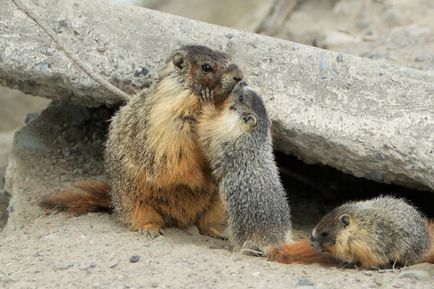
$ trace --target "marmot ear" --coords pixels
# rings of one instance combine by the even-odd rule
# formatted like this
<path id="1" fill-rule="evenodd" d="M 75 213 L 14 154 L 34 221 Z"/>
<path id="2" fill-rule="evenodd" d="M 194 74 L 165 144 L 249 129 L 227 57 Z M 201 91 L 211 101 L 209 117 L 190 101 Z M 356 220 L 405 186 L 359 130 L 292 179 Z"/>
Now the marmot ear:
<path id="1" fill-rule="evenodd" d="M 252 114 L 247 114 L 242 117 L 245 123 L 249 125 L 250 126 L 255 126 L 257 121 L 256 117 Z"/>
<path id="2" fill-rule="evenodd" d="M 185 56 L 183 53 L 179 52 L 175 53 L 172 59 L 173 59 L 173 64 L 178 68 L 181 70 L 185 67 L 186 63 Z"/>
<path id="3" fill-rule="evenodd" d="M 347 214 L 343 214 L 339 216 L 339 221 L 343 226 L 344 228 L 348 226 L 350 223 L 351 219 L 349 215 Z"/>

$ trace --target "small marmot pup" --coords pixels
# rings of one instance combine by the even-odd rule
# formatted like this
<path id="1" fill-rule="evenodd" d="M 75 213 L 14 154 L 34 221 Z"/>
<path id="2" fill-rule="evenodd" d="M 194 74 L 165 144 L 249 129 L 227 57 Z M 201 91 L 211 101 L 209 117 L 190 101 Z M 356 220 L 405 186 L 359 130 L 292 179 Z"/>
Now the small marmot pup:
<path id="1" fill-rule="evenodd" d="M 197 129 L 198 136 L 205 155 L 209 161 L 214 174 L 219 184 L 219 189 L 228 213 L 228 223 L 227 234 L 235 249 L 244 249 L 248 252 L 262 253 L 271 260 L 283 263 L 296 263 L 309 264 L 313 263 L 336 264 L 336 259 L 317 251 L 310 245 L 308 240 L 292 241 L 291 230 L 290 211 L 284 190 L 281 184 L 272 149 L 272 141 L 270 133 L 270 122 L 262 99 L 244 83 L 237 84 L 228 98 L 222 103 L 214 102 L 212 92 L 207 89 L 203 90 L 201 95 L 202 105 L 202 112 L 198 122 Z"/>
<path id="2" fill-rule="evenodd" d="M 218 193 L 217 185 L 197 140 L 195 128 L 201 109 L 199 94 L 202 87 L 213 89 L 216 103 L 223 101 L 243 76 L 239 68 L 233 63 L 228 55 L 203 46 L 183 46 L 172 54 L 161 71 L 159 80 L 149 95 L 132 97 L 112 118 L 105 150 L 105 165 L 108 181 L 88 181 L 79 185 L 82 193 L 73 191 L 60 193 L 44 198 L 41 203 L 43 207 L 65 211 L 76 214 L 113 209 L 124 223 L 132 230 L 138 230 L 150 237 L 155 237 L 162 233 L 162 229 L 168 226 L 184 227 L 196 224 L 200 233 L 216 237 L 221 237 L 220 227 L 225 217 L 224 207 Z"/>
<path id="3" fill-rule="evenodd" d="M 197 127 L 198 137 L 204 153 L 209 161 L 219 185 L 219 190 L 228 213 L 228 223 L 227 234 L 235 249 L 255 250 L 266 254 L 267 247 L 284 243 L 291 238 L 291 229 L 290 212 L 285 192 L 281 184 L 273 153 L 269 119 L 262 98 L 243 82 L 239 82 L 225 102 L 220 106 L 216 106 L 213 96 L 213 92 L 206 89 L 202 92 L 202 108 Z"/>
<path id="4" fill-rule="evenodd" d="M 386 196 L 369 200 L 347 203 L 336 208 L 322 218 L 312 232 L 311 241 L 314 247 L 335 257 L 346 262 L 357 264 L 364 268 L 385 268 L 397 266 L 404 266 L 424 262 L 434 263 L 434 224 L 428 222 L 426 218 L 415 208 L 402 199 Z"/>

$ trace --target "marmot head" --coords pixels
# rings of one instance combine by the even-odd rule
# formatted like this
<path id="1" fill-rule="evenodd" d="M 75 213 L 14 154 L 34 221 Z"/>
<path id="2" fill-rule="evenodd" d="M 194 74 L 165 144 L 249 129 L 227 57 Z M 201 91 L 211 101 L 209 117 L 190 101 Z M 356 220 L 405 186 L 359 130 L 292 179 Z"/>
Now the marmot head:
<path id="1" fill-rule="evenodd" d="M 185 88 L 190 89 L 193 94 L 198 95 L 203 88 L 207 88 L 213 91 L 216 104 L 217 103 L 224 101 L 237 83 L 243 79 L 243 75 L 238 66 L 232 63 L 229 55 L 209 48 L 204 46 L 189 45 L 181 48 L 173 53 L 169 59 L 167 64 L 172 68 L 169 73 L 174 74 L 183 84 Z"/>
<path id="2" fill-rule="evenodd" d="M 321 251 L 330 253 L 334 253 L 337 238 L 346 231 L 350 231 L 351 225 L 353 221 L 351 214 L 347 211 L 345 205 L 340 207 L 336 208 L 324 216 L 316 226 L 313 230 L 311 236 L 311 243 L 316 249 Z"/>
<path id="3" fill-rule="evenodd" d="M 228 100 L 229 109 L 235 114 L 236 114 L 242 127 L 245 132 L 253 133 L 259 136 L 254 138 L 257 139 L 260 135 L 264 137 L 264 141 L 267 137 L 270 124 L 265 106 L 261 97 L 244 82 L 239 82 L 234 88 Z"/>

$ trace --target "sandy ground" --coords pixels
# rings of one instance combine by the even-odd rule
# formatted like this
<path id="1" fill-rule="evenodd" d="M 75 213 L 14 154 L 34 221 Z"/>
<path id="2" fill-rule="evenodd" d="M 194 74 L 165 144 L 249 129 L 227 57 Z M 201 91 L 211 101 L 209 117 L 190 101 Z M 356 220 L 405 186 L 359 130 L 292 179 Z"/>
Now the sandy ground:
<path id="1" fill-rule="evenodd" d="M 421 288 L 432 289 L 434 282 L 434 266 L 422 264 L 401 270 L 383 273 L 349 269 L 323 268 L 316 265 L 282 265 L 269 262 L 261 258 L 250 257 L 230 252 L 225 241 L 220 241 L 199 235 L 194 227 L 187 232 L 176 229 L 167 230 L 165 235 L 149 241 L 138 233 L 128 231 L 117 223 L 115 219 L 107 215 L 93 214 L 70 219 L 60 215 L 39 218 L 29 227 L 23 228 L 20 233 L 1 236 L 0 243 L 1 266 L 0 271 L 0 288 L 7 288 L 242 288 L 298 288 L 302 289 L 327 288 Z"/>

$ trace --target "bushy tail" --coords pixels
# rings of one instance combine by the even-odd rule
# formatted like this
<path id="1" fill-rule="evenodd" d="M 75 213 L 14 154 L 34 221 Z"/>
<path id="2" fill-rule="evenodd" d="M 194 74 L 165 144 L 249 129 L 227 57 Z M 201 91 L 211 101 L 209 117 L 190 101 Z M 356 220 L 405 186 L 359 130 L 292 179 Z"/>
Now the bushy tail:
<path id="1" fill-rule="evenodd" d="M 284 245 L 280 247 L 274 247 L 267 253 L 269 260 L 287 264 L 297 263 L 300 264 L 307 264 L 318 263 L 324 265 L 338 265 L 339 263 L 336 259 L 330 256 L 323 254 L 312 247 L 307 239 L 303 239 L 303 240 L 292 242 Z"/>
<path id="2" fill-rule="evenodd" d="M 428 228 L 430 236 L 431 241 L 431 245 L 430 249 L 425 257 L 424 256 L 423 262 L 432 263 L 434 264 L 434 220 L 430 220 L 428 223 Z"/>
<path id="3" fill-rule="evenodd" d="M 56 193 L 52 195 L 48 195 L 43 198 L 40 203 L 40 206 L 44 208 L 49 209 L 55 212 L 63 211 L 75 215 L 85 214 L 91 212 L 99 212 L 103 211 L 108 212 L 112 211 L 110 193 L 111 187 L 107 181 L 89 180 L 80 183 L 75 186 L 80 191 L 68 191 Z"/>

